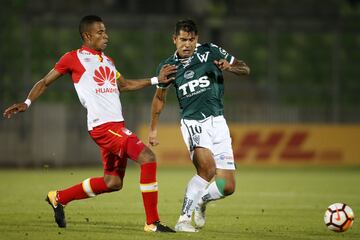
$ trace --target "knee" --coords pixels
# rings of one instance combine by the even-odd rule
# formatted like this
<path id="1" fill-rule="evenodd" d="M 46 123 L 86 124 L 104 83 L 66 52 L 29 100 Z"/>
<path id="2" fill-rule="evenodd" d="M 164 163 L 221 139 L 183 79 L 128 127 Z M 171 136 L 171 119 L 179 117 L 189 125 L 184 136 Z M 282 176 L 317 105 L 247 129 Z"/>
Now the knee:
<path id="1" fill-rule="evenodd" d="M 138 158 L 138 161 L 141 165 L 141 163 L 145 163 L 156 162 L 156 158 L 155 155 L 152 150 L 147 147 L 145 147 L 143 151 L 140 154 Z"/>
<path id="2" fill-rule="evenodd" d="M 108 179 L 106 180 L 105 178 L 105 182 L 109 190 L 114 191 L 118 191 L 122 189 L 123 185 L 123 183 L 121 179 L 119 178 L 110 178 L 112 179 Z"/>
<path id="3" fill-rule="evenodd" d="M 155 162 L 156 160 L 155 154 L 149 149 L 148 153 L 147 154 L 147 162 Z"/>
<path id="4" fill-rule="evenodd" d="M 211 179 L 215 176 L 216 172 L 216 168 L 215 167 L 207 166 L 203 166 L 198 168 L 198 175 L 205 179 L 205 180 L 210 181 L 211 181 Z"/>
<path id="5" fill-rule="evenodd" d="M 208 181 L 209 181 L 215 176 L 216 172 L 216 168 L 209 167 L 208 170 L 207 168 L 205 173 L 207 177 Z"/>

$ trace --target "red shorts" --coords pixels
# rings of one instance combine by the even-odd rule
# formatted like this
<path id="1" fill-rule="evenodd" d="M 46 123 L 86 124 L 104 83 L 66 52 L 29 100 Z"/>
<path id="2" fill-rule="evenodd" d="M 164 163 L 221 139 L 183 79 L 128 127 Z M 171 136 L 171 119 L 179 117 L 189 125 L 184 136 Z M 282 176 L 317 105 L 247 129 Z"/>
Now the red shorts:
<path id="1" fill-rule="evenodd" d="M 124 122 L 111 122 L 100 125 L 94 128 L 89 133 L 92 138 L 100 148 L 103 162 L 104 172 L 107 175 L 116 175 L 122 178 L 124 177 L 126 167 L 127 163 L 127 157 L 135 161 L 136 161 L 139 155 L 145 146 L 143 142 L 139 140 L 137 136 L 129 130 L 125 128 Z"/>

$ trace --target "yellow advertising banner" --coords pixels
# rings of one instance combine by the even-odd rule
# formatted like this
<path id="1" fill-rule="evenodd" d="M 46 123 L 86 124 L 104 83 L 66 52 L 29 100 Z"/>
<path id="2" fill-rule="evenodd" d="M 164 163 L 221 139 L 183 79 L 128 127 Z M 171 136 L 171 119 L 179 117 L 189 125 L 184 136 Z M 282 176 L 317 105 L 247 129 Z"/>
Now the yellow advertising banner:
<path id="1" fill-rule="evenodd" d="M 269 164 L 273 165 L 288 164 L 313 164 L 317 165 L 326 164 L 355 165 L 360 165 L 360 125 L 325 125 L 301 124 L 297 125 L 287 124 L 240 124 L 234 123 L 229 125 L 232 141 L 234 156 L 237 164 Z M 189 156 L 180 131 L 180 126 L 177 124 L 160 124 L 158 131 L 158 138 L 160 145 L 152 148 L 155 152 L 160 163 L 173 164 L 191 163 Z M 140 128 L 139 135 L 142 140 L 147 141 L 148 127 L 149 126 L 145 125 Z"/>

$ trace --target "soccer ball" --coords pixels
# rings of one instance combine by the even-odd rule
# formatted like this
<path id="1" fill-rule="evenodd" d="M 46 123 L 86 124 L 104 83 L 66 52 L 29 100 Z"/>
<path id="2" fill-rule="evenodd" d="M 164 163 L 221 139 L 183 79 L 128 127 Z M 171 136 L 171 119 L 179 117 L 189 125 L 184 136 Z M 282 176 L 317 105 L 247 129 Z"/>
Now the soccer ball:
<path id="1" fill-rule="evenodd" d="M 335 203 L 331 205 L 330 205 L 327 209 L 324 216 L 324 221 L 328 229 L 337 232 L 343 232 L 347 230 L 352 226 L 354 219 L 354 214 L 351 208 L 347 205 L 343 203 Z"/>

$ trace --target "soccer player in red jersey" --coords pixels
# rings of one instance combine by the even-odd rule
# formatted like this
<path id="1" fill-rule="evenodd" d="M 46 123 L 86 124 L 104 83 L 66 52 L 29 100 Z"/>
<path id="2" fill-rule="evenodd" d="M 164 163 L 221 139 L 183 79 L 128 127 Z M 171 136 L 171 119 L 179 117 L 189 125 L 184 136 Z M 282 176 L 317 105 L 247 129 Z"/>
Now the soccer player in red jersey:
<path id="1" fill-rule="evenodd" d="M 89 134 L 99 147 L 101 152 L 104 170 L 104 177 L 91 177 L 80 183 L 66 189 L 51 191 L 47 194 L 46 199 L 53 209 L 55 220 L 59 227 L 66 227 L 64 208 L 71 201 L 89 198 L 104 193 L 116 191 L 122 189 L 127 160 L 129 158 L 140 164 L 141 171 L 140 176 L 140 186 L 146 217 L 145 232 L 174 232 L 172 229 L 160 223 L 157 207 L 158 201 L 158 187 L 156 177 L 156 159 L 154 153 L 133 133 L 125 127 L 119 95 L 119 91 L 131 91 L 136 90 L 159 83 L 166 83 L 173 80 L 169 75 L 176 72 L 176 67 L 172 65 L 167 65 L 162 68 L 158 76 L 150 79 L 127 80 L 117 71 L 113 60 L 103 53 L 108 43 L 108 37 L 104 23 L 99 16 L 90 15 L 82 18 L 80 22 L 79 29 L 83 44 L 81 48 L 67 53 L 63 55 L 52 70 L 33 86 L 25 102 L 15 104 L 6 109 L 3 114 L 5 118 L 10 118 L 13 114 L 26 111 L 32 102 L 38 98 L 52 83 L 63 75 L 69 73 L 72 78 L 77 94 L 81 103 L 87 110 L 87 123 Z"/>

